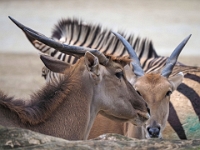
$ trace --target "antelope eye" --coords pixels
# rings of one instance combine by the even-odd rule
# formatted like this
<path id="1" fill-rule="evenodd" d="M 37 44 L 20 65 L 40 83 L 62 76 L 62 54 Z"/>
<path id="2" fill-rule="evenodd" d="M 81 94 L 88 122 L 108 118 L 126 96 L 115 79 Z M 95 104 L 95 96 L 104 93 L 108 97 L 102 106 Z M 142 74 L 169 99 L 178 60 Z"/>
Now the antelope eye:
<path id="1" fill-rule="evenodd" d="M 139 91 L 135 91 L 141 96 L 142 96 L 140 92 Z"/>
<path id="2" fill-rule="evenodd" d="M 171 95 L 172 93 L 172 91 L 168 91 L 166 94 L 166 97 Z"/>
<path id="3" fill-rule="evenodd" d="M 116 77 L 120 79 L 123 75 L 123 74 L 122 70 L 121 72 L 117 72 L 115 73 Z"/>

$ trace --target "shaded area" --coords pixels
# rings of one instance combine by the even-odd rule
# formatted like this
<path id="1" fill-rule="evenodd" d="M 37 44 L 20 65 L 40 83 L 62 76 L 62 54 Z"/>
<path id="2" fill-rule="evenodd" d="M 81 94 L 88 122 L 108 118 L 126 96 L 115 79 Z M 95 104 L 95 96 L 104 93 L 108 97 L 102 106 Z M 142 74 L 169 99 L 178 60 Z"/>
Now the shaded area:
<path id="1" fill-rule="evenodd" d="M 192 89 L 192 88 L 187 85 L 183 83 L 177 88 L 177 91 L 181 93 L 187 97 L 190 101 L 192 105 L 195 112 L 199 119 L 200 121 L 200 98 L 198 94 L 197 92 L 196 94 L 196 91 Z M 194 79 L 196 78 L 191 78 Z M 191 75 L 190 77 L 192 77 Z M 198 78 L 199 80 L 199 77 Z"/>
<path id="2" fill-rule="evenodd" d="M 188 73 L 183 77 L 186 78 L 187 78 L 197 82 L 200 83 L 200 77 L 196 75 Z"/>
<path id="3" fill-rule="evenodd" d="M 177 134 L 180 139 L 187 139 L 187 137 L 185 133 L 184 128 L 183 128 L 178 116 L 175 109 L 174 108 L 174 107 L 170 101 L 169 106 L 169 114 L 168 121 L 171 126 Z"/>
<path id="4" fill-rule="evenodd" d="M 191 103 L 194 110 L 200 121 L 200 98 L 198 94 L 195 90 L 184 83 L 182 83 L 176 90 L 185 96 L 186 96 Z M 176 111 L 174 107 L 170 101 L 169 110 L 170 108 L 168 121 L 171 126 L 177 134 L 180 139 L 187 139 L 187 137 L 180 121 Z M 200 77 L 196 75 L 192 74 L 189 74 L 185 75 L 185 78 L 188 78 L 192 80 L 196 81 L 200 83 Z"/>

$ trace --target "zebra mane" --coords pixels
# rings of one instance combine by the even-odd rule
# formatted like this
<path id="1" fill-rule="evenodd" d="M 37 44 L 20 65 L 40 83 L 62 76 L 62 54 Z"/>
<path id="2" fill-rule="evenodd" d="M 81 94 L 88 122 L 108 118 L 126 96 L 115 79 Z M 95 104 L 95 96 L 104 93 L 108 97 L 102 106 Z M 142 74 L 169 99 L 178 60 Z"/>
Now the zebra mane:
<path id="1" fill-rule="evenodd" d="M 71 45 L 75 45 L 80 46 L 92 48 L 96 49 L 106 54 L 111 54 L 117 56 L 124 56 L 128 55 L 128 54 L 122 43 L 112 34 L 111 29 L 105 28 L 98 24 L 97 25 L 84 23 L 82 20 L 74 19 L 61 19 L 55 26 L 52 32 L 52 34 L 51 38 L 57 41 Z M 158 56 L 153 46 L 153 44 L 151 40 L 145 39 L 147 38 L 142 39 L 139 37 L 135 37 L 135 39 L 133 34 L 127 35 L 123 32 L 118 32 L 123 36 L 124 36 L 133 47 L 138 55 L 139 59 L 144 58 L 152 58 L 158 57 Z M 57 51 L 57 50 L 46 45 L 36 40 L 32 39 L 28 37 L 33 46 L 43 53 L 46 53 L 54 57 L 56 57 L 64 61 L 67 60 L 68 63 L 75 63 L 76 59 L 71 56 L 69 56 Z M 73 58 L 73 61 L 70 60 Z"/>
<path id="2" fill-rule="evenodd" d="M 112 34 L 111 29 L 106 28 L 99 24 L 87 24 L 83 21 L 79 19 L 73 19 L 67 18 L 69 19 L 62 19 L 55 25 L 53 29 L 51 38 L 59 42 L 64 43 L 69 45 L 73 45 L 87 47 L 99 50 L 100 51 L 107 55 L 122 56 L 129 56 L 125 48 L 121 42 Z M 148 59 L 153 58 L 157 58 L 158 56 L 153 46 L 152 41 L 146 38 L 142 39 L 139 37 L 135 37 L 133 33 L 128 35 L 124 32 L 119 32 L 132 46 L 135 50 L 142 66 Z M 26 35 L 29 40 L 35 48 L 41 52 L 57 58 L 68 63 L 74 64 L 78 60 L 75 57 L 67 55 L 34 39 L 28 35 Z M 57 73 L 53 72 L 49 70 L 44 66 L 42 69 L 42 75 L 47 81 L 53 79 L 57 78 L 57 76 L 61 76 Z"/>

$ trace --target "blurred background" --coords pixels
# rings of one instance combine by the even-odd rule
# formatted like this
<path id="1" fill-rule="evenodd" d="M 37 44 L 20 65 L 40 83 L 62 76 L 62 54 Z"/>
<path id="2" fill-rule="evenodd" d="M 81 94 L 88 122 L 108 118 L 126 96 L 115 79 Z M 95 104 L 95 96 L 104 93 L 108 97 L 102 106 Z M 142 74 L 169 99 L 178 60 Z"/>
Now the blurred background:
<path id="1" fill-rule="evenodd" d="M 44 83 L 41 77 L 41 72 L 42 64 L 38 56 L 38 52 L 30 43 L 20 29 L 9 20 L 8 16 L 10 16 L 27 26 L 48 36 L 50 36 L 53 27 L 56 22 L 62 18 L 79 18 L 87 22 L 97 24 L 101 24 L 105 27 L 123 30 L 128 33 L 132 33 L 143 38 L 147 37 L 153 41 L 155 49 L 159 55 L 169 56 L 174 49 L 184 38 L 190 34 L 192 34 L 192 36 L 182 52 L 179 60 L 186 64 L 199 66 L 200 62 L 200 0 L 150 0 L 103 0 L 99 1 L 95 0 L 55 0 L 36 0 L 32 1 L 22 0 L 1 0 L 0 3 L 0 55 L 0 83 L 1 87 L 10 93 L 20 96 L 34 90 Z M 23 82 L 30 86 L 24 86 Z"/>
<path id="2" fill-rule="evenodd" d="M 8 18 L 9 15 L 22 23 L 48 36 L 51 35 L 52 28 L 57 21 L 62 18 L 70 18 L 74 17 L 79 18 L 91 23 L 99 23 L 106 27 L 125 30 L 126 31 L 142 37 L 147 37 L 153 41 L 156 49 L 160 55 L 169 55 L 178 43 L 188 35 L 192 33 L 192 37 L 188 43 L 186 48 L 181 55 L 200 55 L 200 40 L 199 42 L 200 34 L 200 0 L 172 0 L 168 1 L 160 0 L 136 0 L 103 0 L 99 1 L 93 0 L 55 0 L 57 1 L 49 0 L 36 0 L 32 1 L 22 0 L 6 0 L 4 1 L 0 0 L 0 20 L 1 24 L 0 29 L 0 46 L 1 44 L 0 52 L 32 53 L 36 52 L 30 43 L 26 39 L 24 35 Z"/>

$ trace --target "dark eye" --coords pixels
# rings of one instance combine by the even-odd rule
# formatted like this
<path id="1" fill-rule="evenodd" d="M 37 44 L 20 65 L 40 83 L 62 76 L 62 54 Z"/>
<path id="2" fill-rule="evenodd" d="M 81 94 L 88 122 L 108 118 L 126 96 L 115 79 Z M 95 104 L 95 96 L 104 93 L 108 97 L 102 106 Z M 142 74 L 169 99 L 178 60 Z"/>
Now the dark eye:
<path id="1" fill-rule="evenodd" d="M 116 77 L 120 79 L 123 75 L 123 74 L 122 70 L 121 72 L 117 72 L 115 73 Z"/>
<path id="2" fill-rule="evenodd" d="M 172 91 L 168 91 L 166 94 L 166 97 L 171 95 L 172 93 Z"/>
<path id="3" fill-rule="evenodd" d="M 141 96 L 142 96 L 140 92 L 139 91 L 135 91 Z"/>

